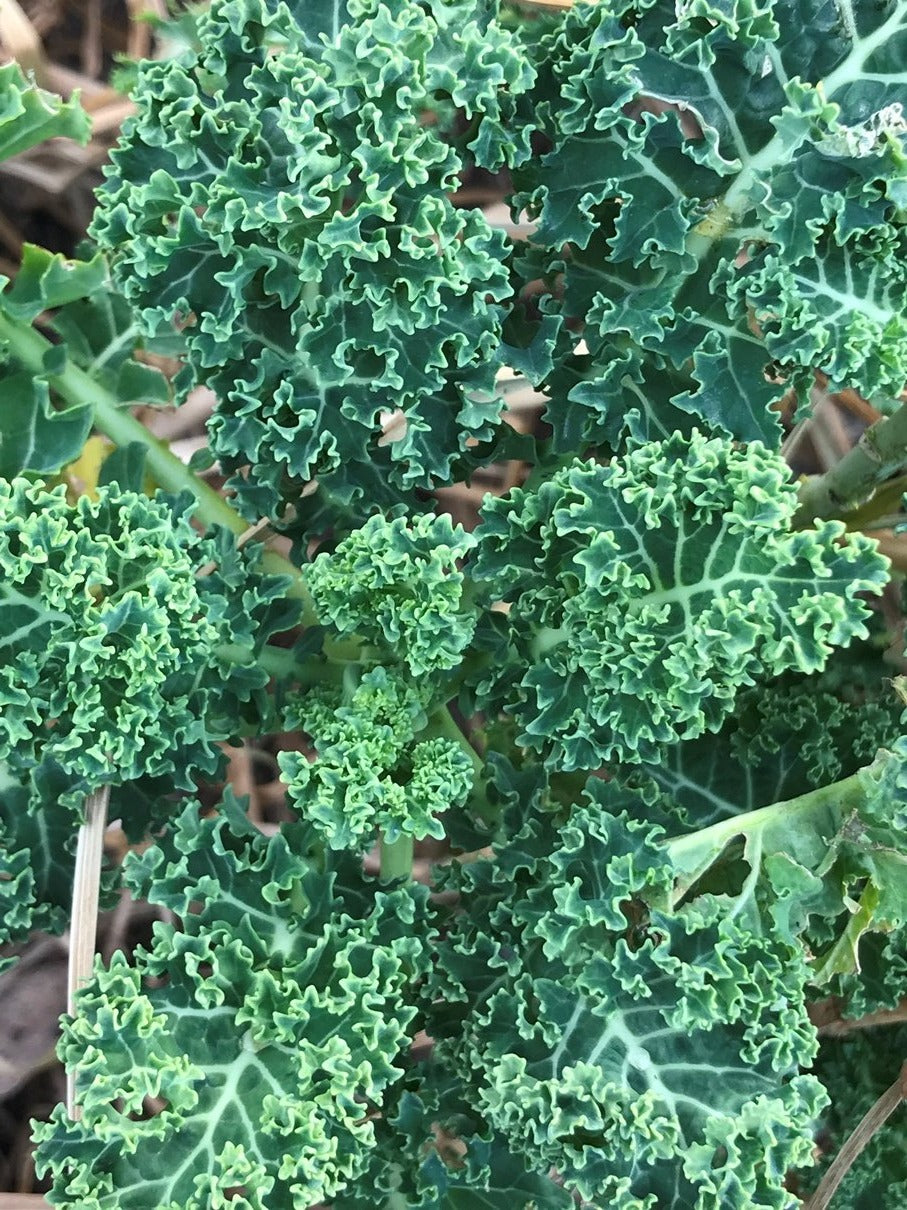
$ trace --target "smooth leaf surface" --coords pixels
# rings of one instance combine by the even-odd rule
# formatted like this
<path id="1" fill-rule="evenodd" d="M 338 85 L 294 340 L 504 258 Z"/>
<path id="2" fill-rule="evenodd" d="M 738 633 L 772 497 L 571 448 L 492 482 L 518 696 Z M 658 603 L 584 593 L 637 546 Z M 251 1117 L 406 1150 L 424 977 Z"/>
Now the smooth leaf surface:
<path id="1" fill-rule="evenodd" d="M 0 64 L 0 163 L 52 137 L 69 137 L 83 144 L 88 142 L 91 129 L 89 117 L 79 104 L 77 96 L 66 102 L 58 96 L 38 87 L 26 78 L 17 63 Z"/>

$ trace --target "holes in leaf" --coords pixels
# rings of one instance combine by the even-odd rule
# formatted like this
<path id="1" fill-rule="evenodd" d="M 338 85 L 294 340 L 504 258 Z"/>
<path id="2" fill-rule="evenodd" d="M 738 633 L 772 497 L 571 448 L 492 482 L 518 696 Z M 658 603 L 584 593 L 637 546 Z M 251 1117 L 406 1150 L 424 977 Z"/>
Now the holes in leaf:
<path id="1" fill-rule="evenodd" d="M 402 410 L 398 409 L 392 412 L 381 412 L 379 418 L 382 434 L 378 441 L 378 446 L 381 447 L 392 444 L 405 438 L 408 425 L 407 418 Z"/>
<path id="2" fill-rule="evenodd" d="M 177 309 L 173 315 L 173 324 L 176 331 L 181 332 L 196 325 L 197 321 L 197 316 L 193 311 L 183 312 Z"/>
<path id="3" fill-rule="evenodd" d="M 695 884 L 691 885 L 677 906 L 681 906 L 703 895 L 714 894 L 736 898 L 743 893 L 746 881 L 751 872 L 750 864 L 742 857 L 742 845 L 738 842 L 733 842 L 724 853 L 721 859 L 715 862 Z"/>
<path id="4" fill-rule="evenodd" d="M 431 1122 L 432 1137 L 423 1142 L 419 1152 L 425 1157 L 434 1151 L 448 1168 L 456 1170 L 465 1167 L 465 1160 L 468 1149 L 466 1143 L 449 1130 L 446 1125 L 439 1122 Z"/>
<path id="5" fill-rule="evenodd" d="M 648 910 L 645 904 L 635 899 L 629 899 L 622 902 L 619 906 L 621 912 L 627 920 L 627 929 L 624 935 L 624 940 L 628 949 L 632 952 L 639 949 L 644 943 L 650 934 L 648 928 Z"/>
<path id="6" fill-rule="evenodd" d="M 590 1147 L 598 1149 L 603 1147 L 604 1143 L 603 1136 L 599 1133 L 579 1129 L 575 1129 L 570 1135 L 563 1137 L 563 1142 L 566 1147 L 572 1147 L 581 1152 L 585 1147 Z"/>
<path id="7" fill-rule="evenodd" d="M 384 356 L 370 349 L 349 350 L 345 356 L 345 361 L 357 376 L 368 381 L 382 377 L 386 370 L 386 361 Z"/>
<path id="8" fill-rule="evenodd" d="M 132 1112 L 126 1116 L 133 1122 L 148 1121 L 160 1115 L 165 1109 L 169 1108 L 169 1101 L 162 1097 L 157 1097 L 145 1096 L 143 1100 L 142 1110 L 139 1112 Z"/>

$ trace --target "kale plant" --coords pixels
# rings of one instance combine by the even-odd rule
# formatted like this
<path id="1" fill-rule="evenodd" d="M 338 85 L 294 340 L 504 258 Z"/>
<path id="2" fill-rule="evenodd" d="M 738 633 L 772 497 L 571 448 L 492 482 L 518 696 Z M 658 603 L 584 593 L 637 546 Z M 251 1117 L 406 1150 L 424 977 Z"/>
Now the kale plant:
<path id="1" fill-rule="evenodd" d="M 901 525 L 907 438 L 907 0 L 582 0 L 558 10 L 484 0 L 210 0 L 175 58 L 138 66 L 132 114 L 107 167 L 82 261 L 27 247 L 16 281 L 0 284 L 0 941 L 72 924 L 75 951 L 94 942 L 89 901 L 119 885 L 167 911 L 149 946 L 75 972 L 60 1048 L 71 1096 L 33 1130 L 50 1205 L 75 1210 L 569 1210 L 789 1210 L 827 1205 L 833 1147 L 900 1070 L 907 928 L 907 747 L 900 697 L 902 558 L 888 559 L 875 534 Z M 809 417 L 817 386 L 860 393 L 883 417 L 826 473 L 796 478 L 784 436 Z M 276 739 L 292 820 L 265 837 L 229 790 L 211 807 L 227 741 Z M 54 135 L 85 136 L 83 115 L 0 68 L 0 156 Z M 215 394 L 207 453 L 187 467 L 138 420 L 130 405 L 178 405 L 201 383 Z M 844 1203 L 900 1209 L 905 1177 L 892 1119 L 843 1182 Z M 524 465 L 519 487 L 485 498 L 472 527 L 453 522 L 439 493 L 508 458 Z M 510 235 L 455 197 L 463 173 L 501 173 L 523 236 Z M 871 1073 L 816 1029 L 833 996 L 841 1017 L 877 1013 Z M 534 433 L 516 431 L 501 386 L 518 374 L 546 398 Z M 96 830 L 106 811 L 138 843 L 119 870 L 101 872 Z M 413 877 L 416 844 L 444 854 L 425 885 Z M 217 463 L 226 482 L 219 492 L 199 472 Z M 180 363 L 167 379 L 153 353 Z"/>

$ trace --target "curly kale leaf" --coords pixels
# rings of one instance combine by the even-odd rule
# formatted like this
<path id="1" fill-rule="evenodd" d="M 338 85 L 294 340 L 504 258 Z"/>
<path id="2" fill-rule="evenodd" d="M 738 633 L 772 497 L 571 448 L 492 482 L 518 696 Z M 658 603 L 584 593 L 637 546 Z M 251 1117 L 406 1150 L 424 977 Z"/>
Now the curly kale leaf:
<path id="1" fill-rule="evenodd" d="M 905 774 L 906 740 L 899 739 L 891 751 L 881 750 L 872 763 L 843 780 L 742 815 L 732 815 L 702 829 L 671 837 L 667 843 L 677 879 L 668 901 L 677 903 L 690 893 L 725 895 L 735 915 L 755 929 L 791 939 L 802 937 L 810 953 L 811 981 L 819 986 L 859 970 L 865 938 L 903 928 L 907 920 L 907 859 L 903 839 L 907 808 L 907 778 Z M 646 809 L 637 798 L 634 815 Z"/>
<path id="2" fill-rule="evenodd" d="M 311 761 L 302 753 L 284 752 L 277 757 L 292 805 L 320 834 L 332 849 L 363 849 L 373 842 L 377 827 L 389 842 L 403 836 L 444 838 L 445 832 L 438 815 L 464 803 L 473 785 L 473 762 L 458 742 L 427 731 L 426 695 L 381 666 L 365 674 L 352 691 L 313 690 L 298 702 L 298 724 L 311 736 L 318 755 Z"/>
<path id="3" fill-rule="evenodd" d="M 363 880 L 349 861 L 339 871 L 314 856 L 311 832 L 301 826 L 287 828 L 268 842 L 247 823 L 238 805 L 228 801 L 219 817 L 200 819 L 197 805 L 189 806 L 169 837 L 126 863 L 126 878 L 133 891 L 174 912 L 181 924 L 158 924 L 151 949 L 137 951 L 133 967 L 120 954 L 79 994 L 78 1016 L 67 1021 L 60 1050 L 67 1065 L 77 1068 L 81 1119 L 71 1122 L 59 1108 L 50 1122 L 36 1126 L 39 1166 L 52 1177 L 51 1205 L 85 1210 L 149 1210 L 206 1210 L 215 1205 L 238 1205 L 250 1210 L 303 1210 L 341 1191 L 367 1167 L 374 1142 L 373 1109 L 402 1074 L 400 1063 L 415 1028 L 414 983 L 428 970 L 426 892 L 411 885 L 388 893 Z"/>
<path id="4" fill-rule="evenodd" d="M 0 65 L 0 163 L 52 137 L 69 137 L 84 145 L 90 140 L 91 128 L 89 116 L 79 103 L 77 95 L 65 102 L 58 96 L 46 91 L 27 79 L 18 64 L 13 62 Z"/>
<path id="5" fill-rule="evenodd" d="M 858 954 L 858 969 L 846 973 L 833 980 L 828 990 L 838 996 L 842 1018 L 855 1020 L 873 1013 L 898 1011 L 907 1000 L 907 925 L 888 932 L 868 934 L 860 939 Z"/>
<path id="6" fill-rule="evenodd" d="M 83 497 L 70 506 L 62 486 L 51 491 L 23 480 L 0 481 L 0 556 L 3 632 L 0 643 L 0 758 L 29 779 L 32 806 L 51 798 L 76 809 L 89 789 L 166 776 L 174 788 L 191 788 L 193 772 L 213 772 L 221 758 L 215 742 L 235 734 L 245 717 L 267 716 L 267 675 L 253 660 L 273 630 L 291 625 L 298 610 L 280 599 L 286 581 L 255 574 L 253 562 L 236 550 L 233 537 L 221 531 L 204 537 L 190 525 L 191 502 L 149 498 L 114 488 L 101 488 L 95 500 Z"/>
<path id="7" fill-rule="evenodd" d="M 606 466 L 578 460 L 552 476 L 535 492 L 518 489 L 485 503 L 473 575 L 489 581 L 502 600 L 511 602 L 510 636 L 518 671 L 503 669 L 504 704 L 524 727 L 521 742 L 541 752 L 554 769 L 596 768 L 606 762 L 653 760 L 659 746 L 719 729 L 741 690 L 769 674 L 821 671 L 832 650 L 866 634 L 867 607 L 858 594 L 881 591 L 889 565 L 870 538 L 845 534 L 841 522 L 825 522 L 800 532 L 790 529 L 798 498 L 783 460 L 755 442 L 745 450 L 696 434 L 636 446 Z M 488 674 L 481 692 L 495 701 L 498 670 Z"/>
<path id="8" fill-rule="evenodd" d="M 898 1010 L 907 998 L 907 875 L 899 847 L 907 822 L 907 779 L 904 762 L 907 757 L 907 740 L 901 739 L 892 744 L 872 787 L 869 818 L 871 832 L 863 838 L 854 829 L 848 838 L 858 851 L 873 852 L 881 859 L 875 868 L 869 867 L 859 903 L 851 908 L 853 918 L 846 945 L 832 949 L 828 972 L 832 978 L 829 990 L 841 996 L 841 1015 L 852 1019 L 879 1011 Z M 881 933 L 861 931 L 870 914 L 888 920 Z"/>
<path id="9" fill-rule="evenodd" d="M 147 334 L 181 329 L 191 379 L 209 382 L 221 400 L 210 427 L 213 450 L 228 470 L 250 469 L 230 480 L 247 510 L 270 515 L 313 479 L 343 505 L 367 491 L 370 503 L 411 494 L 411 488 L 448 481 L 474 463 L 469 447 L 494 437 L 503 403 L 495 387 L 504 303 L 510 294 L 504 234 L 491 228 L 478 210 L 456 209 L 449 198 L 466 159 L 498 167 L 508 141 L 504 132 L 511 95 L 525 90 L 533 75 L 514 38 L 482 8 L 439 0 L 393 6 L 359 0 L 327 26 L 325 12 L 252 0 L 217 0 L 198 22 L 199 47 L 165 63 L 143 66 L 136 91 L 137 115 L 126 122 L 93 224 L 93 234 L 112 254 L 115 275 Z M 446 100 L 477 116 L 475 138 L 462 152 L 422 115 Z"/>
<path id="10" fill-rule="evenodd" d="M 61 933 L 68 927 L 72 896 L 74 832 L 71 821 L 62 813 L 32 813 L 28 811 L 29 792 L 26 779 L 15 774 L 4 764 L 0 764 L 0 945 L 25 941 L 32 930 Z M 15 960 L 0 957 L 0 972 Z"/>
<path id="11" fill-rule="evenodd" d="M 491 859 L 465 864 L 450 873 L 460 892 L 460 909 L 440 947 L 429 1026 L 445 1063 L 464 1076 L 475 1106 L 521 1158 L 542 1175 L 554 1168 L 567 1188 L 593 1205 L 639 1210 L 727 1205 L 793 1210 L 796 1201 L 783 1185 L 786 1169 L 810 1161 L 813 1126 L 827 1099 L 819 1081 L 798 1071 L 811 1063 L 817 1044 L 803 1004 L 808 967 L 797 939 L 759 929 L 719 896 L 698 896 L 676 910 L 659 910 L 675 880 L 673 857 L 656 829 L 620 811 L 619 795 L 609 784 L 590 782 L 590 803 L 574 810 L 567 824 L 555 832 L 551 816 L 538 815 Z"/>
<path id="12" fill-rule="evenodd" d="M 539 222 L 532 243 L 547 256 L 546 276 L 559 282 L 545 322 L 561 319 L 564 360 L 544 377 L 552 398 L 547 413 L 558 448 L 656 438 L 690 424 L 775 446 L 780 436 L 776 404 L 792 387 L 805 406 L 816 368 L 827 374 L 833 387 L 849 386 L 867 395 L 899 393 L 907 379 L 904 204 L 905 121 L 903 55 L 907 18 L 900 0 L 851 6 L 782 0 L 677 6 L 669 0 L 608 0 L 573 6 L 560 23 L 532 45 L 538 80 L 522 103 L 522 118 L 545 135 L 549 148 L 518 172 L 515 209 L 525 208 Z"/>
<path id="13" fill-rule="evenodd" d="M 387 519 L 377 514 L 339 544 L 333 552 L 320 554 L 304 571 L 304 580 L 321 621 L 329 621 L 342 635 L 358 635 L 372 645 L 403 660 L 415 678 L 456 666 L 475 629 L 475 614 L 464 594 L 464 578 L 457 565 L 475 544 L 473 537 L 443 515 Z"/>
<path id="14" fill-rule="evenodd" d="M 455 1073 L 445 1071 L 434 1060 L 414 1064 L 402 1081 L 393 1088 L 382 1119 L 375 1123 L 376 1143 L 367 1172 L 331 1203 L 332 1210 L 373 1210 L 377 1204 L 393 1206 L 395 1202 L 409 1210 L 498 1210 L 505 1206 L 513 1210 L 570 1210 L 576 1204 L 568 1192 L 544 1175 L 531 1170 L 477 1114 Z"/>
<path id="15" fill-rule="evenodd" d="M 810 790 L 849 776 L 871 761 L 878 749 L 892 745 L 901 733 L 901 705 L 874 668 L 878 684 L 832 692 L 823 675 L 759 686 L 740 692 L 733 714 L 717 734 L 663 747 L 656 762 L 619 770 L 617 776 L 642 790 L 653 802 L 658 798 L 679 809 L 684 827 L 705 827 L 721 819 L 805 794 Z"/>

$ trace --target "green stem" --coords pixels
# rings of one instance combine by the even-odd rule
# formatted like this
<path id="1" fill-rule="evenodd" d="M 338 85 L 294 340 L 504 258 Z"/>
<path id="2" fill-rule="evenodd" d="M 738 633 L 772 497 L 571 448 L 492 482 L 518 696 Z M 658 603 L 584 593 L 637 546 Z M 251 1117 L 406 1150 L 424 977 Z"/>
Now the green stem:
<path id="1" fill-rule="evenodd" d="M 470 758 L 477 780 L 481 780 L 484 775 L 485 763 L 452 716 L 449 709 L 445 705 L 432 715 L 428 725 L 418 738 L 445 738 L 457 743 Z"/>
<path id="2" fill-rule="evenodd" d="M 676 879 L 670 898 L 672 904 L 678 903 L 719 856 L 730 842 L 740 837 L 746 837 L 751 842 L 759 841 L 762 833 L 781 825 L 788 831 L 796 830 L 798 817 L 829 811 L 834 813 L 836 830 L 846 812 L 859 808 L 866 796 L 865 778 L 877 776 L 881 764 L 893 758 L 887 753 L 880 753 L 873 764 L 838 782 L 813 790 L 795 798 L 721 820 L 707 828 L 681 836 L 667 839 L 663 842 L 676 871 Z"/>
<path id="3" fill-rule="evenodd" d="M 95 398 L 94 414 L 96 427 L 103 432 L 120 448 L 134 442 L 144 444 L 146 452 L 145 463 L 150 474 L 159 485 L 169 492 L 190 492 L 198 502 L 198 515 L 203 522 L 223 526 L 238 536 L 250 527 L 248 521 L 232 508 L 219 493 L 190 470 L 169 448 L 165 443 L 151 434 L 129 409 L 118 405 L 110 398 L 99 392 Z M 59 380 L 53 385 L 63 394 Z"/>
<path id="4" fill-rule="evenodd" d="M 898 524 L 904 520 L 903 514 L 899 512 L 904 496 L 907 491 L 907 475 L 901 474 L 882 485 L 866 503 L 848 512 L 845 519 L 848 530 L 852 532 L 862 530 L 877 523 L 882 519 L 897 514 Z"/>
<path id="5" fill-rule="evenodd" d="M 871 534 L 875 531 L 891 530 L 904 523 L 905 517 L 902 512 L 879 516 L 871 521 L 863 522 L 858 525 L 854 525 L 849 517 L 847 523 L 847 532 L 859 532 L 867 534 Z"/>
<path id="6" fill-rule="evenodd" d="M 808 813 L 826 806 L 859 804 L 865 796 L 863 781 L 866 770 L 862 769 L 846 779 L 808 792 L 793 799 L 775 803 L 759 809 L 724 819 L 700 831 L 668 839 L 664 842 L 674 860 L 682 862 L 685 856 L 706 848 L 719 852 L 730 840 L 741 835 L 760 831 L 775 817 L 783 813 L 789 822 L 798 813 Z"/>
<path id="7" fill-rule="evenodd" d="M 161 441 L 153 436 L 114 395 L 79 367 L 68 360 L 61 374 L 45 375 L 45 356 L 55 347 L 29 324 L 0 313 L 0 344 L 6 343 L 17 359 L 37 377 L 45 377 L 56 392 L 71 405 L 92 407 L 95 425 L 119 447 L 139 441 L 146 449 L 146 465 L 157 483 L 169 492 L 190 492 L 197 501 L 197 517 L 205 524 L 216 524 L 226 528 L 238 536 L 249 530 L 249 523 L 213 488 L 198 477 Z M 292 583 L 286 594 L 304 602 L 303 624 L 316 624 L 316 615 L 298 568 L 278 552 L 267 548 L 263 549 L 262 566 L 267 573 L 290 576 Z"/>
<path id="8" fill-rule="evenodd" d="M 803 529 L 815 520 L 837 517 L 867 500 L 887 479 L 907 469 L 907 404 L 903 404 L 890 416 L 879 421 L 864 432 L 858 443 L 833 467 L 823 474 L 806 478 L 800 486 L 800 505 L 793 524 Z"/>
<path id="9" fill-rule="evenodd" d="M 118 406 L 112 398 L 99 395 L 95 403 L 95 425 L 119 446 L 140 441 L 146 448 L 146 464 L 155 481 L 169 492 L 189 491 L 197 501 L 196 515 L 204 524 L 217 524 L 240 536 L 249 529 L 249 522 L 229 504 L 220 493 L 191 471 L 169 448 L 165 443 L 154 437 L 129 409 Z M 269 574 L 288 576 L 292 579 L 285 595 L 303 601 L 303 625 L 317 624 L 315 610 L 298 568 L 282 555 L 265 545 L 262 551 L 261 564 L 263 570 Z"/>
<path id="10" fill-rule="evenodd" d="M 380 878 L 382 882 L 390 882 L 411 877 L 412 871 L 414 844 L 412 835 L 401 835 L 396 841 L 388 842 L 382 834 L 379 841 L 380 853 Z"/>
<path id="11" fill-rule="evenodd" d="M 430 718 L 428 725 L 420 735 L 418 739 L 445 738 L 458 744 L 471 760 L 474 772 L 473 786 L 466 804 L 469 811 L 487 823 L 492 822 L 499 813 L 490 803 L 487 796 L 487 784 L 485 776 L 485 761 L 472 745 L 445 705 L 437 710 Z"/>

